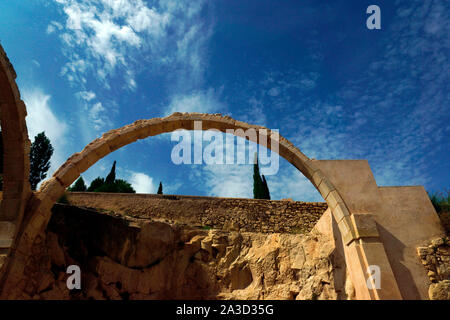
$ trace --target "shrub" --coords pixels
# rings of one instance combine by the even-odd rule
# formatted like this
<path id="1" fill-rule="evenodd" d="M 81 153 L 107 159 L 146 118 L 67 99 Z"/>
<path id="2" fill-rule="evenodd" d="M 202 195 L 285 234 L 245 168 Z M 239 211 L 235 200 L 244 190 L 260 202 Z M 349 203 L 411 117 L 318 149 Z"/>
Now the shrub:
<path id="1" fill-rule="evenodd" d="M 448 190 L 447 190 L 443 192 L 436 192 L 429 194 L 430 199 L 437 213 L 440 214 L 443 212 L 450 212 L 450 191 Z"/>
<path id="2" fill-rule="evenodd" d="M 95 192 L 99 192 L 118 193 L 135 193 L 135 191 L 132 187 L 131 184 L 124 180 L 120 179 L 116 179 L 113 183 L 106 184 L 105 182 L 102 186 L 92 191 Z"/>
<path id="3" fill-rule="evenodd" d="M 75 183 L 73 186 L 68 188 L 68 191 L 79 192 L 85 192 L 87 188 L 84 181 L 82 177 L 80 177 Z"/>
<path id="4" fill-rule="evenodd" d="M 110 172 L 106 178 L 106 179 L 98 177 L 92 181 L 87 191 L 90 192 L 96 192 L 117 193 L 134 193 L 136 192 L 131 185 L 131 184 L 124 180 L 120 179 L 116 179 L 116 161 L 114 161 L 113 165 Z"/>
<path id="5" fill-rule="evenodd" d="M 93 192 L 97 189 L 101 187 L 105 184 L 104 178 L 98 177 L 92 181 L 88 189 L 86 190 L 89 192 Z"/>

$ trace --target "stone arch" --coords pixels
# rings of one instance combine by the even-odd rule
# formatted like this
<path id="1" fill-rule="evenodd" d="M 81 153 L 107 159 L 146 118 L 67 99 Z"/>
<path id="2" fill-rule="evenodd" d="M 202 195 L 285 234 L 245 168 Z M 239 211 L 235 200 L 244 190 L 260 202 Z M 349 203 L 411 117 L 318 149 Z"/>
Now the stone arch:
<path id="1" fill-rule="evenodd" d="M 194 130 L 194 121 L 202 121 L 202 130 L 215 129 L 224 132 L 228 129 L 240 129 L 245 130 L 253 128 L 259 133 L 255 140 L 248 136 L 243 136 L 248 140 L 261 144 L 270 149 L 272 148 L 270 141 L 274 139 L 278 140 L 278 153 L 304 174 L 318 190 L 327 203 L 337 222 L 344 240 L 347 243 L 356 238 L 354 228 L 350 220 L 350 214 L 338 191 L 322 171 L 306 156 L 288 140 L 264 127 L 245 123 L 220 114 L 182 113 L 175 113 L 164 118 L 155 118 L 147 120 L 139 120 L 131 124 L 118 129 L 112 130 L 87 145 L 81 152 L 73 154 L 54 174 L 52 178 L 44 182 L 39 190 L 38 197 L 31 223 L 35 232 L 43 232 L 50 218 L 50 209 L 63 194 L 67 187 L 71 185 L 81 174 L 103 157 L 116 150 L 140 139 L 174 131 L 179 129 Z M 264 138 L 259 142 L 259 136 Z"/>
<path id="2" fill-rule="evenodd" d="M 16 74 L 3 48 L 0 45 L 0 107 L 3 148 L 3 185 L 2 198 L 0 208 L 0 267 L 3 265 L 22 220 L 27 202 L 31 194 L 29 179 L 29 158 L 30 140 L 29 142 L 25 118 L 27 114 L 25 104 L 21 99 L 19 91 L 15 81 Z"/>
<path id="3" fill-rule="evenodd" d="M 80 152 L 73 155 L 56 171 L 52 178 L 44 182 L 38 192 L 32 193 L 28 182 L 30 141 L 28 137 L 25 119 L 26 109 L 15 82 L 16 74 L 0 45 L 0 106 L 4 148 L 4 186 L 3 199 L 0 209 L 0 299 L 31 298 L 37 289 L 39 272 L 48 262 L 45 245 L 45 231 L 51 215 L 51 208 L 65 190 L 70 185 L 86 170 L 106 155 L 137 140 L 179 129 L 194 130 L 194 121 L 202 121 L 202 130 L 217 129 L 223 132 L 227 129 L 256 129 L 263 136 L 274 137 L 274 133 L 263 127 L 250 125 L 219 114 L 175 113 L 168 117 L 137 121 L 132 124 L 106 133 L 100 138 L 93 141 Z M 351 211 L 343 199 L 348 199 L 343 188 L 339 191 L 318 161 L 310 159 L 286 139 L 279 137 L 279 154 L 297 168 L 310 180 L 326 201 L 337 225 L 344 244 L 345 258 L 352 281 L 359 284 L 359 296 L 364 299 L 401 299 L 397 284 L 375 225 L 370 215 Z M 383 290 L 366 287 L 366 270 L 369 265 L 381 265 L 383 272 Z M 265 145 L 260 140 L 244 136 L 249 140 L 259 143 L 271 149 L 271 144 Z"/>

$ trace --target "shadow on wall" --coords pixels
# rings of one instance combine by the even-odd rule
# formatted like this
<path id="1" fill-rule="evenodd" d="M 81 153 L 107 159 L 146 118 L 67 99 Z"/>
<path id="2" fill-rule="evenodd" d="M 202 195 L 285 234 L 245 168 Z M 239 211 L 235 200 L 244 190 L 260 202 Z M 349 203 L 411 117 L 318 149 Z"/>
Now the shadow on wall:
<path id="1" fill-rule="evenodd" d="M 339 228 L 333 215 L 331 213 L 331 219 L 332 231 L 334 239 L 335 245 L 335 249 L 332 255 L 333 257 L 333 265 L 336 267 L 333 269 L 334 287 L 337 288 L 343 288 L 343 291 L 337 291 L 338 296 L 338 300 L 351 299 L 355 299 L 354 292 L 350 293 L 350 297 L 348 296 L 349 292 L 346 292 L 348 288 L 346 288 L 347 279 L 348 275 L 345 259 L 344 246 Z"/>
<path id="2" fill-rule="evenodd" d="M 406 246 L 400 241 L 391 233 L 376 222 L 380 236 L 383 240 L 384 243 L 389 243 L 390 252 L 387 255 L 390 264 L 395 277 L 397 280 L 398 286 L 403 299 L 408 300 L 418 300 L 422 299 L 422 298 L 411 273 L 408 268 L 404 266 L 403 261 L 404 263 L 405 250 Z"/>

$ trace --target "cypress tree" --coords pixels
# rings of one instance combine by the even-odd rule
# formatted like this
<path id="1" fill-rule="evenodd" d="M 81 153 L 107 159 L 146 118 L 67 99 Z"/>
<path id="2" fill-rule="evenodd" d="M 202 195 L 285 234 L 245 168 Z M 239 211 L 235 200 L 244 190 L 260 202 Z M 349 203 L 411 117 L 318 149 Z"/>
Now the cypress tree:
<path id="1" fill-rule="evenodd" d="M 106 178 L 105 180 L 105 184 L 113 184 L 115 182 L 116 176 L 115 170 L 116 168 L 116 161 L 114 161 L 113 165 L 110 172 Z"/>
<path id="2" fill-rule="evenodd" d="M 263 184 L 263 188 L 264 194 L 263 199 L 267 199 L 269 200 L 271 199 L 270 194 L 270 193 L 267 182 L 264 175 L 262 175 Z"/>
<path id="3" fill-rule="evenodd" d="M 256 152 L 255 154 L 254 170 L 253 179 L 253 191 L 254 199 L 263 199 L 264 197 L 263 182 L 260 175 L 259 169 L 258 158 Z"/>
<path id="4" fill-rule="evenodd" d="M 158 194 L 163 194 L 163 189 L 162 182 L 160 182 L 159 187 L 157 193 Z"/>
<path id="5" fill-rule="evenodd" d="M 54 150 L 49 139 L 47 137 L 43 131 L 35 137 L 34 141 L 31 146 L 30 153 L 30 174 L 29 178 L 32 190 L 36 190 L 38 183 L 42 180 L 46 178 L 48 169 L 50 168 L 50 159 L 52 155 Z"/>

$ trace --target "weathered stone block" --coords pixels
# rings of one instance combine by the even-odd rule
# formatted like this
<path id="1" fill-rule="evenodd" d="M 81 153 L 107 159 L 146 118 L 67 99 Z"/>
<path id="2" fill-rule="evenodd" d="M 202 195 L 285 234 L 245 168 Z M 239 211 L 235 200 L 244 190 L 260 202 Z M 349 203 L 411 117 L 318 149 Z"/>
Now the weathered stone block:
<path id="1" fill-rule="evenodd" d="M 334 185 L 331 184 L 328 180 L 329 179 L 322 179 L 322 180 L 319 186 L 318 185 L 318 189 L 324 199 L 327 198 L 328 194 L 335 189 Z"/>
<path id="2" fill-rule="evenodd" d="M 65 163 L 56 173 L 55 171 L 54 177 L 58 179 L 61 184 L 66 187 L 70 186 L 74 180 L 75 181 L 80 175 L 80 172 L 75 164 L 69 163 Z"/>
<path id="3" fill-rule="evenodd" d="M 10 199 L 3 199 L 1 203 L 1 210 L 0 219 L 5 220 L 13 220 L 13 218 L 17 217 L 20 211 L 22 201 L 24 200 L 20 199 L 12 199 L 8 198 Z"/>
<path id="4" fill-rule="evenodd" d="M 372 215 L 368 214 L 353 214 L 352 216 L 351 214 L 351 218 L 354 228 L 355 226 L 356 235 L 358 238 L 369 237 L 379 237 L 379 235 L 375 221 Z"/>
<path id="5" fill-rule="evenodd" d="M 96 154 L 98 158 L 99 159 L 100 159 L 112 152 L 111 151 L 108 144 L 102 141 L 97 145 L 92 147 L 92 149 Z"/>
<path id="6" fill-rule="evenodd" d="M 148 136 L 153 136 L 158 135 L 162 133 L 163 133 L 163 126 L 161 122 L 155 122 L 154 124 L 150 125 L 148 132 Z"/>
<path id="7" fill-rule="evenodd" d="M 311 181 L 316 187 L 317 188 L 325 177 L 321 170 L 316 170 L 313 175 L 312 177 L 312 181 Z"/>
<path id="8" fill-rule="evenodd" d="M 0 239 L 0 249 L 8 248 L 11 247 L 13 240 L 14 239 Z"/>
<path id="9" fill-rule="evenodd" d="M 336 190 L 332 190 L 328 195 L 326 199 L 325 199 L 329 206 L 332 211 L 335 207 L 336 207 L 338 203 L 343 203 L 343 201 L 339 194 Z"/>
<path id="10" fill-rule="evenodd" d="M 111 151 L 114 151 L 134 141 L 131 139 L 126 135 L 118 135 L 116 134 L 115 136 L 110 139 L 107 140 L 107 142 L 109 146 Z"/>
<path id="11" fill-rule="evenodd" d="M 332 209 L 331 209 L 337 223 L 338 223 L 345 217 L 349 217 L 350 215 L 350 214 L 347 208 L 343 202 L 338 202 L 334 208 Z"/>
<path id="12" fill-rule="evenodd" d="M 341 233 L 344 244 L 347 245 L 351 242 L 357 239 L 356 235 L 352 227 L 351 220 L 349 217 L 345 216 L 338 224 L 338 227 Z"/>
<path id="13" fill-rule="evenodd" d="M 15 231 L 15 223 L 7 221 L 0 221 L 0 239 L 12 239 L 14 235 Z"/>
<path id="14" fill-rule="evenodd" d="M 59 181 L 54 178 L 50 178 L 52 179 L 47 180 L 41 185 L 40 192 L 45 195 L 46 199 L 48 197 L 51 201 L 55 202 L 61 197 L 65 190 L 65 186 L 62 186 Z"/>
<path id="15" fill-rule="evenodd" d="M 84 150 L 80 155 L 76 162 L 74 162 L 80 174 L 86 171 L 100 159 L 99 155 L 97 152 L 90 150 Z M 101 152 L 108 150 L 110 150 L 108 145 L 106 144 L 101 148 Z"/>

